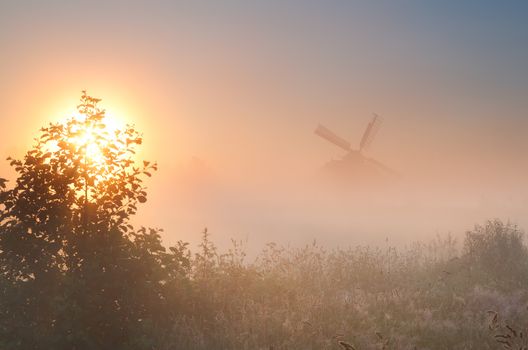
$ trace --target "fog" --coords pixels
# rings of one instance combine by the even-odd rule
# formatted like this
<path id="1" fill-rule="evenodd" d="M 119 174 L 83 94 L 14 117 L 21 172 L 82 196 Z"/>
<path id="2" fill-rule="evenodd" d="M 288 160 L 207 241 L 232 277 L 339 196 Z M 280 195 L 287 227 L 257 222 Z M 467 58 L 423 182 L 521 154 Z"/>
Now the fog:
<path id="1" fill-rule="evenodd" d="M 385 244 L 403 245 L 450 232 L 458 236 L 475 224 L 496 217 L 527 227 L 526 138 L 527 83 L 524 4 L 484 5 L 476 9 L 470 4 L 375 3 L 235 2 L 229 5 L 127 1 L 125 12 L 121 2 L 92 4 L 56 2 L 44 5 L 36 2 L 2 4 L 0 41 L 5 49 L 0 60 L 1 157 L 22 157 L 40 128 L 51 121 L 61 121 L 77 104 L 80 89 L 103 99 L 102 105 L 111 114 L 133 124 L 145 134 L 144 151 L 140 157 L 159 162 L 159 172 L 148 180 L 149 200 L 136 217 L 136 224 L 165 228 L 164 239 L 169 245 L 181 239 L 195 244 L 205 226 L 220 245 L 228 245 L 231 238 L 246 241 L 251 249 L 271 240 L 299 246 L 315 239 L 328 245 Z M 388 184 L 325 180 L 321 170 L 328 161 L 342 158 L 347 153 L 313 134 L 320 122 L 357 147 L 373 112 L 382 115 L 385 121 L 365 156 L 378 160 L 398 173 L 398 179 Z M 13 179 L 15 174 L 0 162 L 0 174 Z"/>
<path id="2" fill-rule="evenodd" d="M 495 140 L 487 135 L 474 135 L 472 142 L 451 137 L 446 144 L 440 144 L 434 134 L 429 135 L 430 142 L 419 143 L 423 134 L 416 128 L 415 145 L 409 145 L 409 140 L 398 140 L 393 135 L 391 146 L 388 141 L 376 143 L 391 136 L 391 126 L 397 124 L 385 118 L 385 122 L 366 155 L 391 167 L 398 174 L 389 180 L 354 176 L 353 171 L 333 177 L 325 166 L 328 161 L 341 159 L 347 153 L 315 135 L 308 124 L 304 129 L 306 135 L 298 144 L 292 143 L 283 146 L 298 149 L 298 157 L 291 152 L 281 153 L 270 139 L 269 154 L 259 154 L 253 158 L 234 157 L 239 163 L 231 165 L 227 154 L 222 167 L 214 167 L 207 158 L 191 156 L 177 168 L 161 170 L 152 181 L 150 201 L 143 212 L 148 219 L 166 229 L 164 239 L 171 243 L 181 239 L 194 243 L 198 242 L 202 230 L 207 227 L 221 247 L 229 246 L 231 239 L 244 241 L 249 251 L 258 251 L 264 243 L 272 241 L 296 246 L 306 244 L 315 240 L 327 246 L 344 246 L 360 244 L 405 246 L 417 240 L 426 241 L 450 233 L 461 241 L 466 230 L 489 219 L 497 218 L 526 226 L 528 192 L 523 179 L 526 164 L 509 158 L 507 147 L 514 147 L 509 140 L 502 140 L 502 148 L 492 150 Z M 370 116 L 362 118 L 367 124 Z M 306 144 L 304 153 L 302 142 Z"/>

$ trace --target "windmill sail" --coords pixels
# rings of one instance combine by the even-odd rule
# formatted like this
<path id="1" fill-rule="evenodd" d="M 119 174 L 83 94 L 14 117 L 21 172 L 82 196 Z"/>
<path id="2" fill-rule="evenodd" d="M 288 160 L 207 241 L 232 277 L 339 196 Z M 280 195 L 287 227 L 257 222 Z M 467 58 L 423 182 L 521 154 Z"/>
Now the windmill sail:
<path id="1" fill-rule="evenodd" d="M 352 148 L 350 143 L 346 140 L 338 136 L 333 132 L 324 126 L 319 124 L 315 130 L 315 134 L 334 144 L 347 152 L 341 159 L 328 162 L 324 167 L 329 175 L 335 180 L 344 179 L 359 186 L 389 183 L 385 181 L 400 178 L 399 174 L 382 163 L 376 160 L 367 157 L 362 153 L 369 145 L 373 140 L 382 122 L 382 118 L 374 113 L 374 116 L 368 124 L 360 142 L 358 150 Z"/>
<path id="2" fill-rule="evenodd" d="M 382 122 L 382 118 L 376 114 L 374 114 L 374 117 L 368 125 L 364 133 L 360 143 L 359 150 L 360 152 L 368 148 L 375 136 L 380 127 Z"/>
<path id="3" fill-rule="evenodd" d="M 322 125 L 320 124 L 319 124 L 315 131 L 316 134 L 332 143 L 341 148 L 347 151 L 351 151 L 351 146 L 349 142 L 338 136 L 330 130 Z"/>
<path id="4" fill-rule="evenodd" d="M 395 171 L 382 163 L 371 158 L 365 158 L 366 161 L 370 163 L 381 171 L 381 172 L 394 178 L 398 178 L 399 176 L 399 174 Z"/>

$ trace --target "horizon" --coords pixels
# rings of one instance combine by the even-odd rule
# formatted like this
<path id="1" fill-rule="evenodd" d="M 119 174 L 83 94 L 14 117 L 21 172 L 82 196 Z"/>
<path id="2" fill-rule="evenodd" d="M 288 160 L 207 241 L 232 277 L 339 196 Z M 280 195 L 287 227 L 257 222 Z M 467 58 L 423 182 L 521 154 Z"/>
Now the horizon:
<path id="1" fill-rule="evenodd" d="M 331 244 L 382 244 L 388 236 L 396 245 L 435 237 L 452 231 L 457 237 L 475 224 L 496 217 L 528 227 L 527 211 L 528 193 L 523 174 L 528 170 L 526 128 L 528 78 L 526 69 L 528 28 L 523 17 L 528 5 L 520 3 L 496 4 L 492 2 L 409 2 L 302 3 L 297 1 L 256 3 L 234 2 L 222 7 L 212 2 L 197 4 L 165 2 L 35 2 L 1 2 L 0 7 L 0 43 L 5 51 L 0 60 L 2 123 L 11 127 L 0 130 L 0 157 L 22 157 L 40 127 L 66 118 L 75 109 L 80 89 L 100 98 L 109 115 L 126 123 L 133 123 L 144 134 L 145 144 L 141 157 L 159 162 L 160 170 L 149 183 L 149 202 L 141 209 L 138 224 L 165 228 L 164 241 L 169 245 L 180 239 L 196 243 L 204 226 L 225 246 L 231 238 L 246 239 L 258 246 L 269 240 L 301 245 L 319 238 Z M 337 196 L 313 179 L 326 162 L 343 157 L 344 152 L 313 134 L 319 122 L 356 146 L 373 112 L 382 115 L 385 121 L 366 154 L 402 174 L 402 181 L 394 190 L 372 194 Z M 0 162 L 0 174 L 11 175 L 7 162 Z M 89 25 L 95 17 L 99 26 Z"/>

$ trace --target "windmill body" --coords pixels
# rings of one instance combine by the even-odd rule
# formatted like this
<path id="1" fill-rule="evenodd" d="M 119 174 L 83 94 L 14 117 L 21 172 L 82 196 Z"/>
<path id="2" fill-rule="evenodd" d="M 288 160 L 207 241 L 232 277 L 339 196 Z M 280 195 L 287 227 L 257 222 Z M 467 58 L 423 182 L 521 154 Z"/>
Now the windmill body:
<path id="1" fill-rule="evenodd" d="M 363 185 L 370 183 L 375 184 L 395 177 L 395 172 L 381 163 L 371 158 L 366 157 L 364 153 L 373 140 L 381 124 L 382 120 L 378 115 L 374 115 L 373 119 L 368 124 L 357 149 L 354 149 L 348 141 L 321 124 L 316 128 L 315 133 L 319 136 L 332 143 L 346 152 L 341 159 L 329 161 L 324 167 L 325 172 L 329 173 L 334 179 L 354 184 Z"/>

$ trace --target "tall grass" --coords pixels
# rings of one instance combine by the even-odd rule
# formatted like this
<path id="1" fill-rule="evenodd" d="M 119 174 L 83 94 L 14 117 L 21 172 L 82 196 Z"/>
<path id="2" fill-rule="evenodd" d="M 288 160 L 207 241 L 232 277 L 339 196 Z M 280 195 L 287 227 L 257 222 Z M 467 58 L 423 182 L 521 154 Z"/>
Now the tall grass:
<path id="1" fill-rule="evenodd" d="M 179 309 L 173 329 L 166 338 L 166 348 L 199 349 L 455 349 L 494 349 L 519 341 L 521 332 L 518 328 L 528 324 L 528 255 L 522 239 L 522 231 L 515 226 L 497 221 L 491 221 L 468 232 L 460 249 L 453 237 L 440 238 L 428 243 L 416 243 L 406 249 L 361 247 L 328 250 L 315 243 L 300 248 L 284 247 L 271 243 L 264 248 L 256 260 L 248 263 L 242 246 L 237 242 L 226 252 L 219 252 L 206 231 L 198 251 L 193 255 L 184 247 L 190 263 L 184 274 L 183 282 L 174 285 L 174 293 L 179 296 Z M 490 309 L 500 314 L 500 320 L 516 331 L 516 339 L 508 328 L 490 320 Z"/>

